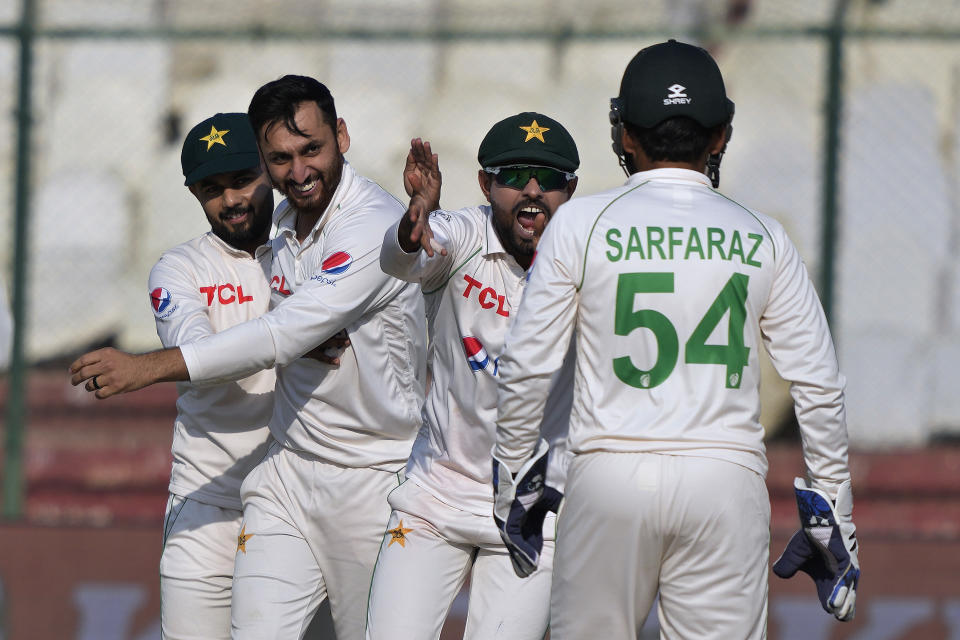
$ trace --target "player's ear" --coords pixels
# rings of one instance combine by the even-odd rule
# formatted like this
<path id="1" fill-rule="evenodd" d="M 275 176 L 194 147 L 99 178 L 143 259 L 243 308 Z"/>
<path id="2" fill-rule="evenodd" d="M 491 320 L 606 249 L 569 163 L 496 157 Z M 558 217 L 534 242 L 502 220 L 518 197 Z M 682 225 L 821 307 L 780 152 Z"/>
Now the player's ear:
<path id="1" fill-rule="evenodd" d="M 579 177 L 575 177 L 569 181 L 566 186 L 566 191 L 568 199 L 572 196 L 576 189 L 578 182 Z"/>
<path id="2" fill-rule="evenodd" d="M 344 118 L 338 118 L 337 123 L 336 132 L 339 150 L 341 154 L 346 153 L 350 146 L 350 138 Z"/>
<path id="3" fill-rule="evenodd" d="M 478 170 L 478 179 L 480 187 L 487 201 L 491 203 L 491 198 L 490 193 L 493 176 L 482 169 Z"/>
<path id="4" fill-rule="evenodd" d="M 637 142 L 629 132 L 626 127 L 622 127 L 621 132 L 621 142 L 624 153 L 635 157 L 639 145 Z"/>

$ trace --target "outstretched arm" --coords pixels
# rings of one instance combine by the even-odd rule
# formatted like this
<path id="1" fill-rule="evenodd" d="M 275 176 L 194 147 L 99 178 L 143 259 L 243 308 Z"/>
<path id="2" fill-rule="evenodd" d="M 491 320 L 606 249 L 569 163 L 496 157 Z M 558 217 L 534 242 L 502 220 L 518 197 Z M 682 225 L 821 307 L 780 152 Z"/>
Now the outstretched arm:
<path id="1" fill-rule="evenodd" d="M 72 385 L 76 386 L 85 382 L 85 390 L 94 392 L 97 398 L 104 399 L 117 394 L 134 391 L 158 382 L 171 381 L 189 381 L 189 374 L 179 348 L 175 347 L 138 355 L 126 353 L 112 348 L 99 349 L 85 354 L 72 363 L 70 369 Z"/>
<path id="2" fill-rule="evenodd" d="M 398 228 L 398 242 L 405 253 L 414 253 L 423 248 L 431 258 L 435 251 L 447 256 L 447 250 L 434 240 L 428 219 L 431 212 L 439 208 L 439 200 L 442 181 L 437 154 L 432 153 L 430 143 L 415 137 L 411 142 L 403 174 L 404 188 L 411 198 L 408 208 L 403 217 Z"/>

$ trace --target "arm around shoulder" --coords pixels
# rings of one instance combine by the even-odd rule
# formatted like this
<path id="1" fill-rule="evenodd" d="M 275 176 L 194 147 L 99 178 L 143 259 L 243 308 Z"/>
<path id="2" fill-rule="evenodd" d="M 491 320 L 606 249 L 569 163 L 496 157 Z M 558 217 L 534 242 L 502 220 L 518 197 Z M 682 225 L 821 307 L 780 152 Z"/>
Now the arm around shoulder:
<path id="1" fill-rule="evenodd" d="M 70 368 L 71 382 L 74 386 L 85 383 L 85 389 L 94 393 L 97 398 L 102 399 L 122 393 L 134 391 L 158 382 L 189 380 L 189 373 L 179 348 L 176 347 L 142 354 L 131 354 L 111 348 L 99 349 L 85 354 L 72 363 Z"/>

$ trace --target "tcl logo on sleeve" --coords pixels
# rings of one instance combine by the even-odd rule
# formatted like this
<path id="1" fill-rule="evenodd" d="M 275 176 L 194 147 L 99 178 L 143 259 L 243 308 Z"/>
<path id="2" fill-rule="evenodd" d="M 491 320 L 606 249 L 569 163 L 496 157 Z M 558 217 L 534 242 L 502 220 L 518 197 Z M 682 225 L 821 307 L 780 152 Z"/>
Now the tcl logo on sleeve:
<path id="1" fill-rule="evenodd" d="M 206 295 L 206 301 L 208 306 L 212 306 L 215 301 L 222 305 L 237 304 L 242 304 L 248 302 L 253 301 L 255 297 L 243 294 L 242 285 L 235 285 L 228 283 L 227 284 L 204 286 L 199 288 L 199 292 Z"/>

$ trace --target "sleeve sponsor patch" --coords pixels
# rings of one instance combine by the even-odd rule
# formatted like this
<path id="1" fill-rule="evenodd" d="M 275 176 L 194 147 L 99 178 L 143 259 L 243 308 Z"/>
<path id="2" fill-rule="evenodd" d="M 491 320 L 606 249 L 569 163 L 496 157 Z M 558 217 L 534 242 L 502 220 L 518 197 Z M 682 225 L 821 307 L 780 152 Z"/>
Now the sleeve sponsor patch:
<path id="1" fill-rule="evenodd" d="M 149 293 L 154 314 L 158 318 L 163 319 L 168 317 L 174 313 L 178 308 L 178 304 L 175 304 L 169 291 L 162 287 L 157 287 Z"/>

